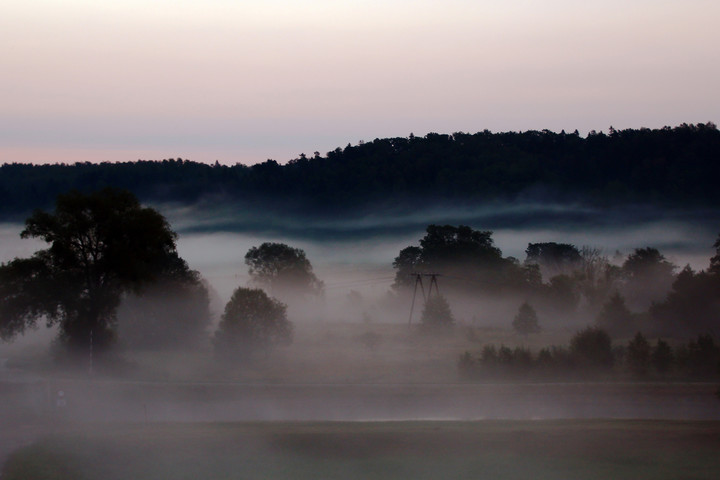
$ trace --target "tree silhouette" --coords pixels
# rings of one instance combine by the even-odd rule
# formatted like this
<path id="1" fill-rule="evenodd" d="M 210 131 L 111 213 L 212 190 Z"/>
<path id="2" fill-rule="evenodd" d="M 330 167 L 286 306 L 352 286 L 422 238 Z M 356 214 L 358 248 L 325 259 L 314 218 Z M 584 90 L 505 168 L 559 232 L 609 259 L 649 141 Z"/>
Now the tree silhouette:
<path id="1" fill-rule="evenodd" d="M 395 289 L 401 286 L 412 286 L 415 278 L 410 275 L 417 270 L 423 270 L 423 249 L 417 246 L 410 246 L 401 250 L 398 256 L 394 259 L 392 267 L 397 270 L 394 285 Z"/>
<path id="2" fill-rule="evenodd" d="M 720 198 L 714 179 L 720 177 L 720 165 L 716 160 L 720 151 L 720 132 L 713 123 L 657 129 L 640 128 L 614 131 L 611 135 L 593 132 L 584 138 L 577 134 L 556 133 L 549 131 L 452 133 L 378 139 L 332 150 L 324 155 L 303 156 L 281 163 L 271 160 L 255 165 L 211 165 L 179 159 L 117 163 L 58 165 L 7 164 L 0 166 L 0 218 L 21 215 L 36 206 L 49 207 L 57 194 L 72 189 L 86 189 L 89 183 L 99 188 L 111 185 L 130 189 L 144 201 L 190 204 L 221 191 L 232 203 L 250 207 L 261 204 L 263 214 L 269 211 L 289 211 L 295 219 L 330 213 L 366 212 L 380 203 L 396 206 L 418 205 L 417 199 L 422 198 L 431 203 L 446 202 L 467 206 L 481 202 L 502 201 L 541 191 L 545 201 L 597 205 L 623 205 L 635 203 L 663 206 L 702 206 L 715 208 Z"/>
<path id="3" fill-rule="evenodd" d="M 664 375 L 669 372 L 675 362 L 675 358 L 672 349 L 668 343 L 661 339 L 658 339 L 656 346 L 652 349 L 651 358 L 651 363 L 653 367 L 660 375 Z"/>
<path id="4" fill-rule="evenodd" d="M 234 292 L 230 300 L 226 306 L 214 338 L 214 345 L 216 353 L 221 357 L 242 358 L 247 358 L 258 350 L 267 350 L 272 346 L 277 344 L 288 343 L 292 342 L 292 325 L 286 318 L 286 305 L 270 297 L 262 290 L 239 287 Z"/>
<path id="5" fill-rule="evenodd" d="M 711 258 L 710 263 L 709 272 L 715 276 L 720 277 L 720 234 L 712 247 L 716 249 L 716 254 Z"/>
<path id="6" fill-rule="evenodd" d="M 210 298 L 209 287 L 197 271 L 191 270 L 185 261 L 175 255 L 156 277 L 156 281 L 144 288 L 142 292 L 125 295 L 118 309 L 117 315 L 118 323 L 118 339 L 124 347 L 146 349 L 189 347 L 197 346 L 201 342 L 207 340 L 207 329 L 211 323 Z"/>
<path id="7" fill-rule="evenodd" d="M 552 277 L 550 280 L 541 290 L 543 294 L 540 299 L 542 303 L 548 306 L 554 314 L 568 315 L 576 310 L 580 301 L 579 287 L 576 283 L 574 278 L 567 275 L 562 274 Z"/>
<path id="8" fill-rule="evenodd" d="M 421 324 L 424 329 L 431 331 L 441 331 L 450 329 L 454 325 L 455 321 L 448 302 L 443 295 L 436 294 L 430 296 L 427 300 L 424 307 L 421 318 Z"/>
<path id="9" fill-rule="evenodd" d="M 616 291 L 603 306 L 596 319 L 596 324 L 601 328 L 611 332 L 617 335 L 626 335 L 636 329 L 636 316 L 627 308 L 624 298 Z"/>
<path id="10" fill-rule="evenodd" d="M 648 373 L 651 361 L 651 347 L 649 343 L 642 333 L 638 332 L 632 340 L 628 344 L 626 354 L 626 360 L 629 370 L 635 375 L 641 377 L 645 376 Z"/>
<path id="11" fill-rule="evenodd" d="M 536 311 L 528 302 L 524 302 L 519 308 L 518 312 L 512 323 L 514 330 L 518 333 L 524 335 L 540 332 L 541 328 L 540 328 Z"/>
<path id="12" fill-rule="evenodd" d="M 570 344 L 570 353 L 579 366 L 585 367 L 606 369 L 612 367 L 614 360 L 612 350 L 612 342 L 610 337 L 603 329 L 589 327 L 573 335 Z"/>
<path id="13" fill-rule="evenodd" d="M 35 326 L 40 318 L 45 318 L 48 326 L 59 324 L 61 342 L 71 349 L 87 351 L 91 346 L 98 352 L 108 348 L 115 337 L 116 310 L 124 293 L 138 290 L 145 284 L 155 279 L 170 259 L 177 257 L 175 242 L 176 236 L 163 216 L 152 208 L 142 207 L 135 196 L 126 191 L 107 189 L 86 195 L 75 191 L 58 196 L 54 213 L 37 210 L 27 221 L 20 237 L 41 239 L 50 244 L 49 248 L 39 251 L 29 258 L 16 259 L 0 267 L 0 335 L 7 340 Z"/>
<path id="14" fill-rule="evenodd" d="M 635 249 L 633 253 L 629 255 L 622 266 L 622 272 L 625 282 L 623 290 L 629 305 L 636 309 L 647 309 L 652 303 L 663 300 L 673 284 L 676 266 L 670 262 L 655 248 L 648 247 Z"/>
<path id="15" fill-rule="evenodd" d="M 657 323 L 659 329 L 662 334 L 682 335 L 693 334 L 699 331 L 712 331 L 717 325 L 717 320 L 720 316 L 720 273 L 711 267 L 708 271 L 695 272 L 688 266 L 679 272 L 664 302 L 651 305 L 650 313 Z"/>
<path id="16" fill-rule="evenodd" d="M 426 229 L 426 235 L 419 240 L 420 246 L 412 246 L 402 249 L 392 264 L 396 271 L 394 288 L 399 289 L 413 285 L 409 273 L 418 271 L 425 272 L 439 272 L 445 275 L 445 285 L 452 290 L 477 290 L 479 285 L 487 289 L 495 289 L 512 284 L 519 278 L 521 282 L 527 277 L 520 267 L 511 258 L 503 258 L 501 250 L 495 246 L 492 237 L 492 232 L 475 230 L 467 226 L 429 225 Z"/>
<path id="17" fill-rule="evenodd" d="M 321 294 L 323 290 L 323 284 L 315 275 L 311 264 L 303 250 L 291 247 L 282 243 L 271 243 L 267 242 L 257 247 L 252 247 L 245 256 L 245 262 L 248 267 L 248 271 L 254 282 L 258 285 L 267 287 L 273 295 L 311 294 L 316 295 Z"/>
<path id="18" fill-rule="evenodd" d="M 577 269 L 582 261 L 581 253 L 574 245 L 550 242 L 544 243 L 529 243 L 526 252 L 525 264 L 534 264 L 539 265 L 546 278 L 550 278 L 562 274 L 568 274 Z"/>

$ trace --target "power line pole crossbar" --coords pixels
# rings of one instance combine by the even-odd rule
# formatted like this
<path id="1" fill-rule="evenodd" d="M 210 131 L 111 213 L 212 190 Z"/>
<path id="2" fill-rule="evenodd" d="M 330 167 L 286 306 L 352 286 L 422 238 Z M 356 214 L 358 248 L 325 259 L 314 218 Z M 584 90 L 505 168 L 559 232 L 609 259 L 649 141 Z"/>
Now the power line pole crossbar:
<path id="1" fill-rule="evenodd" d="M 418 286 L 420 286 L 424 304 L 425 304 L 432 295 L 433 285 L 435 288 L 436 295 L 440 295 L 437 279 L 442 274 L 434 273 L 411 273 L 408 275 L 416 277 L 415 278 L 414 290 L 408 323 L 409 326 L 411 324 Z M 430 277 L 430 282 L 427 295 L 425 293 L 422 277 Z"/>

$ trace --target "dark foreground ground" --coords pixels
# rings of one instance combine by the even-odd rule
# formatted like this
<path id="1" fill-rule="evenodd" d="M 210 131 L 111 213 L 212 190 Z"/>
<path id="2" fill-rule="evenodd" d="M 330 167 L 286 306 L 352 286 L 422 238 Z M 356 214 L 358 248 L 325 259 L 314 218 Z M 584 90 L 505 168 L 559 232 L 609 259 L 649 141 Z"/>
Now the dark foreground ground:
<path id="1" fill-rule="evenodd" d="M 30 424 L 38 421 L 91 422 L 118 421 L 126 422 L 231 421 L 371 421 L 518 419 L 590 419 L 599 418 L 695 420 L 720 420 L 720 401 L 715 394 L 718 385 L 711 383 L 657 383 L 620 382 L 439 384 L 293 384 L 171 382 L 138 382 L 63 380 L 38 380 L 22 382 L 0 382 L 0 399 L 4 407 L 0 413 L 0 419 Z"/>
<path id="2" fill-rule="evenodd" d="M 715 395 L 716 384 L 698 383 L 369 384 L 268 384 L 127 382 L 36 379 L 19 382 L 0 382 L 0 464 L 7 460 L 2 478 L 44 479 L 205 478 L 343 478 L 632 478 L 715 478 L 720 466 L 720 402 Z"/>
<path id="3" fill-rule="evenodd" d="M 364 479 L 580 479 L 637 478 L 660 479 L 715 479 L 720 468 L 720 421 L 614 420 L 484 420 L 461 422 L 275 422 L 106 424 L 85 424 L 81 427 L 68 425 L 15 452 L 4 466 L 3 480 L 64 479 L 106 480 L 138 478 L 147 479 Z"/>

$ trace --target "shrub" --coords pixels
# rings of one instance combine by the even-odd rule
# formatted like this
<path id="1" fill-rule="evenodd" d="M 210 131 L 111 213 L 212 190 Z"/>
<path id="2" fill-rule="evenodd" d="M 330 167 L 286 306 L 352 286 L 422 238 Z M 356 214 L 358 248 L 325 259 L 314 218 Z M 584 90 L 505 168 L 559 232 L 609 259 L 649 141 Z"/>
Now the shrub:
<path id="1" fill-rule="evenodd" d="M 667 374 L 671 369 L 675 361 L 675 356 L 673 353 L 672 349 L 668 343 L 660 339 L 659 338 L 656 345 L 653 349 L 651 355 L 651 364 L 655 371 L 661 375 Z"/>
<path id="2" fill-rule="evenodd" d="M 570 351 L 573 358 L 579 366 L 606 369 L 613 367 L 613 359 L 612 344 L 610 336 L 604 330 L 594 327 L 588 327 L 573 336 L 570 343 Z"/>
<path id="3" fill-rule="evenodd" d="M 251 289 L 241 287 L 235 290 L 231 299 L 226 306 L 214 338 L 215 353 L 225 357 L 247 357 L 257 350 L 263 350 L 267 352 L 270 347 L 277 344 L 286 344 L 292 342 L 292 325 L 286 318 L 286 305 L 270 297 L 263 291 L 259 289 Z"/>
<path id="4" fill-rule="evenodd" d="M 432 331 L 444 331 L 449 329 L 454 325 L 455 321 L 449 305 L 444 296 L 438 294 L 428 298 L 425 304 L 421 319 L 422 325 L 424 329 Z"/>
<path id="5" fill-rule="evenodd" d="M 528 302 L 524 302 L 519 308 L 517 315 L 514 318 L 512 325 L 516 332 L 523 335 L 540 332 L 541 328 L 540 328 L 536 311 Z"/>
<path id="6" fill-rule="evenodd" d="M 649 343 L 645 337 L 639 332 L 638 332 L 633 339 L 628 344 L 626 352 L 626 363 L 628 368 L 634 375 L 642 377 L 647 375 L 649 370 L 651 358 L 651 348 Z"/>

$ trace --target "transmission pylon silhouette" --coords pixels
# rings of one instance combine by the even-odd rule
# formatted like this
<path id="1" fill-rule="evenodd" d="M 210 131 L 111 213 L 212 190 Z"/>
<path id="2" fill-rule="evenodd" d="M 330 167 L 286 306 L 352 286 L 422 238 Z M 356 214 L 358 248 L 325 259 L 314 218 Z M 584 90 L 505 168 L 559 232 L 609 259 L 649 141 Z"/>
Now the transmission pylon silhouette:
<path id="1" fill-rule="evenodd" d="M 418 287 L 419 285 L 423 298 L 423 302 L 425 305 L 432 295 L 434 285 L 436 294 L 439 295 L 439 290 L 437 278 L 441 274 L 433 273 L 411 273 L 410 276 L 415 276 L 415 283 L 408 324 L 411 324 Z M 424 277 L 430 277 L 430 282 L 427 294 L 426 296 L 422 278 Z"/>

